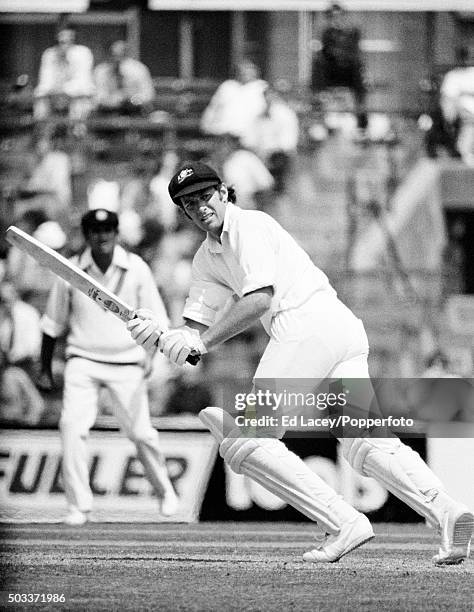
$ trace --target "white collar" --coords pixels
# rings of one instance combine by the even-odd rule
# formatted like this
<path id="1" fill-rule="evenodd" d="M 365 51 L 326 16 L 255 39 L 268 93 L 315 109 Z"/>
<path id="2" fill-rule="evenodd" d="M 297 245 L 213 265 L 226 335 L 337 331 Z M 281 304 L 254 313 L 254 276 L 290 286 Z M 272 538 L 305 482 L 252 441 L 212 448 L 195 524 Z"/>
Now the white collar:
<path id="1" fill-rule="evenodd" d="M 120 245 L 115 245 L 113 256 L 111 264 L 125 270 L 128 270 L 130 266 L 128 254 Z M 90 247 L 87 247 L 85 251 L 81 255 L 79 259 L 79 266 L 82 270 L 86 270 L 93 265 L 96 265 L 92 257 Z"/>
<path id="2" fill-rule="evenodd" d="M 233 204 L 229 202 L 226 205 L 226 209 L 224 218 L 223 227 L 220 238 L 221 238 L 221 243 L 215 237 L 208 233 L 206 240 L 208 248 L 212 253 L 218 253 L 223 251 L 222 240 L 224 233 L 228 233 L 231 220 L 232 216 L 235 215 L 236 210 L 238 207 Z"/>

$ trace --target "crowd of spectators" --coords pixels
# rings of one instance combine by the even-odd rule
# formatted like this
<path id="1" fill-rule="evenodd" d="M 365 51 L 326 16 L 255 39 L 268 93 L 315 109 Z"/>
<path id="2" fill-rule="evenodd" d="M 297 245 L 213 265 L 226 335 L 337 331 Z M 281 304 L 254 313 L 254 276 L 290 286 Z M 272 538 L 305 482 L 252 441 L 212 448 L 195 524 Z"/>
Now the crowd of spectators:
<path id="1" fill-rule="evenodd" d="M 118 113 L 128 115 L 145 115 L 151 113 L 154 96 L 154 85 L 149 69 L 140 61 L 130 57 L 127 42 L 118 39 L 111 45 L 108 58 L 94 68 L 94 56 L 87 46 L 76 43 L 76 32 L 72 26 L 64 26 L 59 29 L 55 45 L 46 49 L 42 54 L 37 86 L 34 91 L 34 117 L 39 120 L 45 119 L 57 112 L 67 113 L 71 119 L 82 120 L 87 118 L 92 111 L 102 114 Z"/>
<path id="2" fill-rule="evenodd" d="M 104 207 L 119 214 L 120 239 L 127 248 L 140 254 L 150 266 L 167 307 L 172 325 L 180 325 L 182 306 L 190 281 L 192 255 L 202 236 L 183 220 L 182 214 L 168 196 L 168 183 L 182 157 L 176 147 L 165 148 L 152 167 L 140 164 L 138 156 L 126 177 L 96 179 L 87 186 L 87 201 L 78 203 L 73 196 L 72 161 L 64 146 L 68 134 L 44 120 L 58 112 L 67 112 L 70 118 L 83 120 L 92 114 L 148 116 L 153 109 L 154 85 L 148 68 L 130 56 L 125 41 L 112 43 L 108 59 L 94 68 L 94 57 L 87 47 L 76 43 L 74 29 L 65 26 L 58 32 L 57 44 L 43 52 L 35 97 L 34 116 L 43 122 L 33 136 L 32 155 L 25 172 L 25 180 L 15 199 L 15 225 L 68 257 L 83 249 L 79 230 L 79 220 L 84 208 Z M 288 100 L 284 83 L 271 84 L 261 78 L 259 69 L 253 61 L 245 59 L 236 66 L 235 77 L 225 81 L 218 87 L 200 118 L 201 133 L 214 138 L 209 160 L 226 182 L 236 188 L 239 206 L 271 212 L 274 201 L 285 192 L 295 160 L 300 134 L 298 117 Z M 1 420 L 37 424 L 44 409 L 44 399 L 34 387 L 40 340 L 39 317 L 43 312 L 53 277 L 21 251 L 11 247 L 3 264 L 0 293 L 0 392 L 2 399 Z M 327 12 L 327 24 L 322 34 L 322 48 L 314 57 L 311 87 L 315 95 L 325 88 L 341 85 L 353 92 L 358 128 L 365 129 L 368 123 L 365 101 L 367 91 L 359 46 L 361 32 L 347 22 L 345 11 L 334 3 Z M 211 400 L 208 387 L 199 383 L 199 368 L 179 374 L 160 359 L 149 387 L 157 400 L 151 404 L 171 412 L 196 411 Z M 462 88 L 462 95 L 454 95 L 457 75 L 447 75 L 441 91 L 443 110 L 447 121 L 455 122 L 465 117 L 471 100 Z M 251 356 L 252 349 L 247 345 L 244 350 Z"/>

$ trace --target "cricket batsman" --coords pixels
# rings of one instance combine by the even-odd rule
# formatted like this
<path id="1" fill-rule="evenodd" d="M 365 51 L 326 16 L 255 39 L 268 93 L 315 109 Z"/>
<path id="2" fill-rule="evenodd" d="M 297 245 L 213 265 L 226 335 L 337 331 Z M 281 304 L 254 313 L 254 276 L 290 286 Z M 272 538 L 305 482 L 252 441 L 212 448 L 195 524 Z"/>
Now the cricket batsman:
<path id="1" fill-rule="evenodd" d="M 198 162 L 189 162 L 180 167 L 169 183 L 169 192 L 173 201 L 206 236 L 193 260 L 192 282 L 183 313 L 184 327 L 162 331 L 157 319 L 147 312 L 127 325 L 136 342 L 148 350 L 159 340 L 159 349 L 174 363 L 181 367 L 192 352 L 204 355 L 215 347 L 243 331 L 259 319 L 270 337 L 253 380 L 310 379 L 366 379 L 366 390 L 371 386 L 368 369 L 368 340 L 362 323 L 338 298 L 328 279 L 290 235 L 270 216 L 260 211 L 239 209 L 233 189 L 226 186 L 210 166 Z M 209 407 L 200 412 L 200 416 L 218 442 L 221 456 L 235 472 L 245 474 L 317 523 L 327 536 L 319 545 L 302 556 L 306 562 L 334 562 L 372 538 L 374 534 L 369 520 L 344 500 L 281 441 L 282 431 L 262 437 L 246 437 L 230 414 L 219 408 Z M 433 561 L 439 565 L 460 563 L 468 557 L 474 525 L 474 513 L 448 495 L 443 485 L 418 454 L 395 437 L 367 437 L 340 438 L 344 456 L 355 470 L 363 475 L 372 477 L 425 518 L 440 534 L 440 547 Z M 218 315 L 226 305 L 225 316 Z"/>
<path id="2" fill-rule="evenodd" d="M 170 480 L 158 436 L 150 421 L 146 382 L 146 375 L 151 366 L 151 357 L 132 341 L 122 322 L 59 277 L 52 288 L 42 322 L 41 374 L 37 385 L 46 390 L 53 389 L 52 359 L 57 338 L 66 334 L 63 406 L 59 426 L 63 451 L 62 472 L 68 508 L 64 523 L 79 526 L 89 521 L 94 497 L 90 487 L 86 444 L 89 431 L 96 420 L 100 388 L 106 386 L 112 398 L 114 413 L 121 428 L 135 445 L 138 458 L 143 465 L 145 474 L 156 492 L 162 516 L 171 516 L 177 512 L 178 499 Z M 164 305 L 148 266 L 140 257 L 127 251 L 118 244 L 119 219 L 116 213 L 105 209 L 93 209 L 83 215 L 81 225 L 87 247 L 73 262 L 114 293 L 138 307 L 152 309 L 164 328 L 168 321 Z"/>

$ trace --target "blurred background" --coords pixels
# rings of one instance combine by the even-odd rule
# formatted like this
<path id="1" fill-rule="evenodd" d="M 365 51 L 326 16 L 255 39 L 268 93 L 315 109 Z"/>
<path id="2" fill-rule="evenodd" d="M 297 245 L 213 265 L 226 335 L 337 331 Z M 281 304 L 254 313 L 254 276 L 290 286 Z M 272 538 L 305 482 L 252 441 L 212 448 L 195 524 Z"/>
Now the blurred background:
<path id="1" fill-rule="evenodd" d="M 34 387 L 40 343 L 39 322 L 51 284 L 51 276 L 5 242 L 4 229 L 13 223 L 68 257 L 83 250 L 80 216 L 98 204 L 119 212 L 122 243 L 148 261 L 174 324 L 178 325 L 189 282 L 192 257 L 202 238 L 171 203 L 166 184 L 181 161 L 198 158 L 213 164 L 227 183 L 235 185 L 240 206 L 268 211 L 288 230 L 327 274 L 344 302 L 364 321 L 371 345 L 370 366 L 373 377 L 473 377 L 474 299 L 474 12 L 470 1 L 456 0 L 447 8 L 440 0 L 346 0 L 339 5 L 313 0 L 0 0 L 0 330 L 1 422 L 4 427 L 56 427 L 60 412 L 63 361 L 60 354 L 54 364 L 59 389 L 46 395 Z M 167 427 L 166 418 L 181 415 L 192 429 L 199 427 L 193 415 L 233 389 L 245 391 L 267 340 L 258 326 L 225 344 L 197 367 L 176 371 L 158 355 L 149 387 L 152 414 L 158 427 Z M 467 402 L 446 408 L 444 420 L 474 420 L 471 394 Z M 104 389 L 98 427 L 114 427 L 110 401 Z"/>

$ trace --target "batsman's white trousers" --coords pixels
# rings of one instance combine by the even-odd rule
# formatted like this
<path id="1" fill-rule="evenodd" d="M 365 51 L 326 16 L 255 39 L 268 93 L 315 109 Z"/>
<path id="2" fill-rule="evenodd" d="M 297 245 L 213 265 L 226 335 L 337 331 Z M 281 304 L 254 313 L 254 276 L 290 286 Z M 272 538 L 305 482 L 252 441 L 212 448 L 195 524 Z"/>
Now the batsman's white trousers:
<path id="1" fill-rule="evenodd" d="M 373 390 L 368 371 L 368 356 L 369 348 L 367 336 L 362 322 L 331 292 L 318 292 L 301 307 L 281 312 L 273 317 L 270 328 L 270 339 L 258 366 L 254 378 L 255 384 L 258 388 L 258 380 L 271 381 L 272 386 L 281 391 L 307 392 L 314 391 L 315 381 L 329 379 L 364 379 L 359 385 L 351 385 L 352 400 L 362 407 L 370 407 L 373 397 Z M 284 429 L 279 428 L 268 435 L 280 437 L 284 434 Z"/>
<path id="2" fill-rule="evenodd" d="M 277 314 L 271 322 L 271 337 L 255 374 L 255 387 L 259 387 L 260 378 L 264 390 L 270 384 L 278 390 L 284 390 L 300 392 L 313 391 L 316 383 L 325 379 L 346 379 L 350 390 L 350 405 L 368 410 L 374 398 L 374 392 L 368 370 L 368 341 L 362 322 L 332 294 L 317 294 L 302 307 Z M 432 525 L 438 525 L 444 508 L 442 502 L 437 511 L 432 502 L 438 492 L 443 490 L 443 485 L 419 456 L 396 437 L 375 437 L 340 437 L 343 454 L 357 471 L 375 478 L 384 486 L 427 519 Z M 284 427 L 264 428 L 265 437 L 282 437 L 285 431 Z M 298 407 L 290 407 L 290 411 L 300 412 Z"/>
<path id="3" fill-rule="evenodd" d="M 272 319 L 270 327 L 270 340 L 256 370 L 255 378 L 270 379 L 274 378 L 279 379 L 306 378 L 310 379 L 341 378 L 369 378 L 367 359 L 369 349 L 367 336 L 363 324 L 332 292 L 318 292 L 301 307 L 277 313 Z"/>
<path id="4" fill-rule="evenodd" d="M 89 431 L 96 419 L 98 408 L 99 387 L 106 386 L 109 390 L 112 398 L 115 415 L 121 428 L 137 448 L 137 455 L 144 465 L 146 474 L 159 495 L 163 496 L 170 485 L 164 460 L 159 448 L 158 432 L 151 426 L 146 386 L 143 368 L 137 365 L 120 365 L 100 363 L 77 357 L 67 360 L 64 375 L 63 408 L 60 423 L 63 457 L 62 471 L 66 496 L 69 506 L 84 512 L 91 511 L 93 498 L 89 483 L 88 456 L 86 442 Z"/>

